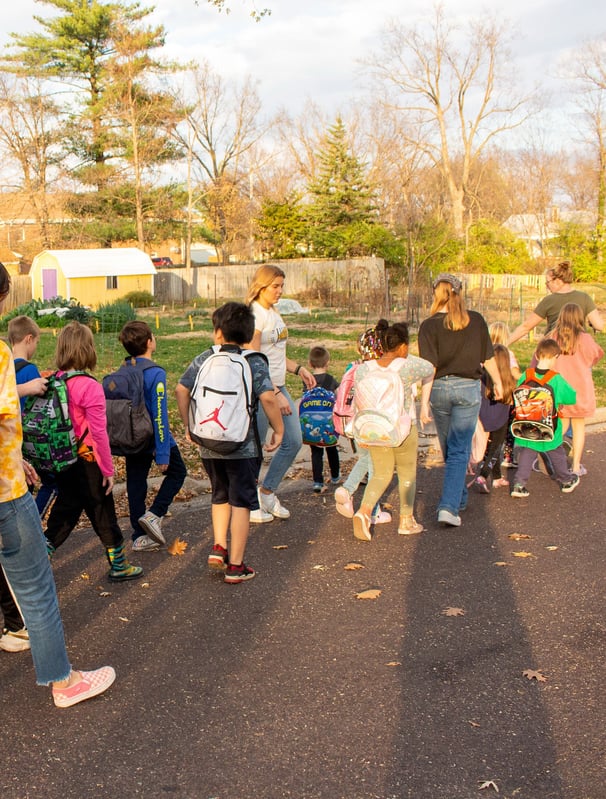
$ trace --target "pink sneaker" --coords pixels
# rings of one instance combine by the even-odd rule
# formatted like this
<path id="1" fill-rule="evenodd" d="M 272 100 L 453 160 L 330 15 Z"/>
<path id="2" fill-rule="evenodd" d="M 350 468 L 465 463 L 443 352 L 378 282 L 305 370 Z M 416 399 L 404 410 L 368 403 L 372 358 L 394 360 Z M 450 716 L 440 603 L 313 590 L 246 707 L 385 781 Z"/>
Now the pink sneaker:
<path id="1" fill-rule="evenodd" d="M 57 688 L 53 687 L 52 691 L 54 702 L 57 707 L 63 708 L 68 707 L 98 695 L 102 693 L 113 684 L 116 677 L 115 671 L 111 666 L 106 666 L 90 672 L 84 671 L 79 672 L 81 679 L 74 684 L 66 688 Z"/>
<path id="2" fill-rule="evenodd" d="M 497 479 L 493 480 L 492 485 L 494 487 L 509 487 L 509 481 L 505 478 L 502 477 Z"/>
<path id="3" fill-rule="evenodd" d="M 378 524 L 383 524 L 391 522 L 392 518 L 391 514 L 384 510 L 380 510 L 376 515 L 371 516 L 371 524 L 377 525 Z"/>
<path id="4" fill-rule="evenodd" d="M 339 514 L 347 518 L 353 518 L 354 514 L 353 502 L 350 493 L 342 486 L 337 488 L 334 494 L 336 505 L 336 509 Z"/>

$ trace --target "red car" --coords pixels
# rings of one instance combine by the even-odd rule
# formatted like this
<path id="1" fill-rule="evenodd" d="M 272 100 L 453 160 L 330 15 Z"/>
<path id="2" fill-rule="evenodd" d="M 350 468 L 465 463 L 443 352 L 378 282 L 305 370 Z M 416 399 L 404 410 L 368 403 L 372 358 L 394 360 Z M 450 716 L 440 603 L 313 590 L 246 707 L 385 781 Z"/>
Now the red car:
<path id="1" fill-rule="evenodd" d="M 173 262 L 171 258 L 167 256 L 156 256 L 151 258 L 152 261 L 155 266 L 172 266 Z"/>

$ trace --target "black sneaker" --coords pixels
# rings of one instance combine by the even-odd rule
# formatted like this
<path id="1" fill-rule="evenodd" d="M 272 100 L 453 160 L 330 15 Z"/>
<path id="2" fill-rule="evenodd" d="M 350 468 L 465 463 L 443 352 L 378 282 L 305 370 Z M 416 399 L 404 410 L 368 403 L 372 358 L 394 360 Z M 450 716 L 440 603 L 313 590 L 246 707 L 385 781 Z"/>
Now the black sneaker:
<path id="1" fill-rule="evenodd" d="M 238 565 L 228 564 L 226 570 L 224 578 L 224 582 L 234 584 L 253 579 L 256 575 L 256 572 L 243 563 Z"/>
<path id="2" fill-rule="evenodd" d="M 526 487 L 520 484 L 515 484 L 511 493 L 511 497 L 524 498 L 529 497 L 530 493 Z"/>
<path id="3" fill-rule="evenodd" d="M 578 475 L 574 474 L 573 478 L 569 481 L 561 484 L 561 491 L 564 493 L 569 493 L 573 492 L 578 485 L 579 485 L 580 479 Z"/>

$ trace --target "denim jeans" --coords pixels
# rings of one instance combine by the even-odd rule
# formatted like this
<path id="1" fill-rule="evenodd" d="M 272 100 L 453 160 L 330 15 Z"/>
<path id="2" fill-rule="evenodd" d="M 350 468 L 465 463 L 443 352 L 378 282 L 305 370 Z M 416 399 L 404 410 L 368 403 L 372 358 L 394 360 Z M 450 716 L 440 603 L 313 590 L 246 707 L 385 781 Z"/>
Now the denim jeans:
<path id="1" fill-rule="evenodd" d="M 126 484 L 129 507 L 130 520 L 133 531 L 133 541 L 146 533 L 140 526 L 138 520 L 146 511 L 146 500 L 148 488 L 147 479 L 154 457 L 154 453 L 139 453 L 132 455 L 126 456 Z M 165 516 L 174 498 L 183 485 L 187 472 L 179 447 L 175 445 L 170 448 L 169 463 L 156 496 L 149 510 L 156 516 L 161 517 Z"/>
<path id="2" fill-rule="evenodd" d="M 302 446 L 302 437 L 297 407 L 284 385 L 279 389 L 288 400 L 293 414 L 283 416 L 284 428 L 284 436 L 281 444 L 277 451 L 273 454 L 270 465 L 262 481 L 262 486 L 268 490 L 275 492 L 284 476 L 292 464 Z M 260 440 L 264 444 L 269 428 L 269 422 L 260 403 L 257 414 L 257 421 Z"/>
<path id="3" fill-rule="evenodd" d="M 442 492 L 438 506 L 438 511 L 444 509 L 456 515 L 467 506 L 466 472 L 471 450 L 472 440 L 479 414 L 481 398 L 481 381 L 453 376 L 445 376 L 434 381 L 431 392 L 430 403 L 436 429 L 445 464 Z"/>
<path id="4" fill-rule="evenodd" d="M 0 503 L 0 562 L 19 606 L 29 633 L 32 657 L 36 674 L 36 680 L 39 686 L 66 679 L 70 675 L 71 669 L 65 645 L 63 628 L 54 581 L 38 511 L 31 494 L 27 493 L 18 499 Z"/>

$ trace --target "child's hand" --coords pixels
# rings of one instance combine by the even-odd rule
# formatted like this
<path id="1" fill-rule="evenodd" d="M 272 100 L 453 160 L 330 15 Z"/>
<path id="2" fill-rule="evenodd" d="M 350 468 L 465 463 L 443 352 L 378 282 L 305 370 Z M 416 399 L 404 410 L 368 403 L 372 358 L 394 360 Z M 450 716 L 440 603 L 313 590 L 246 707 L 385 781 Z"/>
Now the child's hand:
<path id="1" fill-rule="evenodd" d="M 113 476 L 104 476 L 102 484 L 105 489 L 105 494 L 108 495 L 112 492 L 114 485 L 114 480 Z"/>
<path id="2" fill-rule="evenodd" d="M 27 382 L 26 387 L 27 395 L 40 396 L 44 395 L 47 389 L 48 381 L 45 377 L 39 377 Z"/>
<path id="3" fill-rule="evenodd" d="M 292 415 L 292 410 L 288 401 L 285 395 L 280 392 L 275 395 L 278 406 L 282 415 Z M 315 377 L 314 380 L 315 383 Z"/>
<path id="4" fill-rule="evenodd" d="M 161 473 L 165 473 L 167 471 L 168 467 L 169 464 L 156 464 L 158 469 Z"/>
<path id="5" fill-rule="evenodd" d="M 420 413 L 419 418 L 423 426 L 424 425 L 428 424 L 433 421 L 433 417 L 432 417 L 429 404 L 422 403 L 420 409 Z"/>
<path id="6" fill-rule="evenodd" d="M 271 437 L 270 442 L 264 445 L 263 448 L 265 451 L 270 452 L 275 450 L 279 447 L 282 442 L 283 437 L 283 433 L 276 433 L 274 430 Z"/>
<path id="7" fill-rule="evenodd" d="M 23 461 L 23 470 L 25 475 L 26 481 L 28 485 L 34 485 L 38 479 L 38 475 L 35 469 L 31 464 L 26 461 Z"/>

